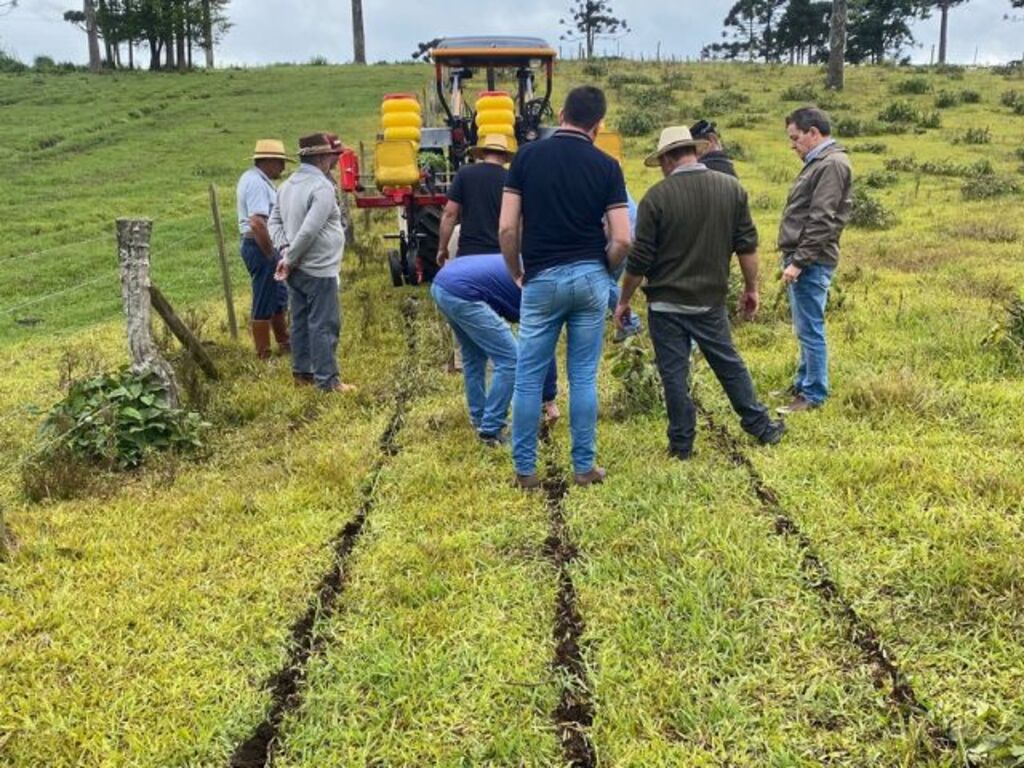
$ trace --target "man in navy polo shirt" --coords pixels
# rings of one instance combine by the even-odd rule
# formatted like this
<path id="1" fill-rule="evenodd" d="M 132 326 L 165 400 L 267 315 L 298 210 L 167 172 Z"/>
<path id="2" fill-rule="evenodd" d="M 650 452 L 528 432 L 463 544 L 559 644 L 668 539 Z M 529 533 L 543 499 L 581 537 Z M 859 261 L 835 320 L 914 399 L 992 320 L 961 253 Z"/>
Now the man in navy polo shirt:
<path id="1" fill-rule="evenodd" d="M 481 440 L 492 447 L 507 441 L 504 431 L 515 380 L 518 346 L 508 323 L 519 321 L 521 292 L 507 271 L 501 254 L 494 253 L 453 260 L 440 270 L 432 283 L 431 295 L 455 332 L 462 349 L 466 398 L 471 420 Z M 554 357 L 550 355 L 544 385 L 544 401 L 553 401 L 557 391 L 557 370 Z M 486 388 L 486 370 L 488 359 L 492 363 L 493 371 L 490 389 Z"/>
<path id="2" fill-rule="evenodd" d="M 551 138 L 527 144 L 517 152 L 507 176 L 499 225 L 499 239 L 506 265 L 514 281 L 523 285 L 520 327 L 520 345 L 513 402 L 513 458 L 518 486 L 533 489 L 541 484 L 536 472 L 538 425 L 542 400 L 542 382 L 563 326 L 567 327 L 567 369 L 569 381 L 572 454 L 576 484 L 587 485 L 604 480 L 605 470 L 596 465 L 597 374 L 603 343 L 604 320 L 611 283 L 609 271 L 620 264 L 630 244 L 627 198 L 623 175 L 618 163 L 592 143 L 607 109 L 604 93 L 594 86 L 580 86 L 569 92 L 560 115 L 560 127 Z M 607 215 L 608 235 L 603 225 Z"/>

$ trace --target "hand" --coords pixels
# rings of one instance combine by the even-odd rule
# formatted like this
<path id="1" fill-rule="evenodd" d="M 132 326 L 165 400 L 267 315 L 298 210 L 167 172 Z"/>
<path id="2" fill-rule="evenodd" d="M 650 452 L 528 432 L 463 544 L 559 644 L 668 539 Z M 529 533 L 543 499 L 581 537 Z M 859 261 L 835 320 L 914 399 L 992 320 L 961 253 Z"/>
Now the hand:
<path id="1" fill-rule="evenodd" d="M 447 250 L 438 250 L 436 257 L 436 262 L 439 267 L 443 267 L 445 262 L 449 259 L 449 254 Z"/>
<path id="2" fill-rule="evenodd" d="M 274 277 L 276 281 L 283 282 L 287 280 L 291 271 L 291 266 L 283 259 L 278 262 Z"/>
<path id="3" fill-rule="evenodd" d="M 519 273 L 518 275 L 514 275 L 513 279 L 516 285 L 522 290 L 524 283 L 524 273 Z"/>
<path id="4" fill-rule="evenodd" d="M 621 302 L 617 304 L 614 314 L 614 319 L 616 327 L 620 329 L 624 329 L 626 321 L 631 317 L 631 309 L 628 303 L 625 304 Z"/>
<path id="5" fill-rule="evenodd" d="M 802 268 L 799 267 L 792 263 L 787 265 L 783 271 L 781 279 L 785 285 L 790 285 L 798 281 L 799 277 L 802 272 Z"/>
<path id="6" fill-rule="evenodd" d="M 740 296 L 738 304 L 738 310 L 746 320 L 751 320 L 757 313 L 760 304 L 758 291 L 755 289 L 751 290 L 745 290 Z"/>

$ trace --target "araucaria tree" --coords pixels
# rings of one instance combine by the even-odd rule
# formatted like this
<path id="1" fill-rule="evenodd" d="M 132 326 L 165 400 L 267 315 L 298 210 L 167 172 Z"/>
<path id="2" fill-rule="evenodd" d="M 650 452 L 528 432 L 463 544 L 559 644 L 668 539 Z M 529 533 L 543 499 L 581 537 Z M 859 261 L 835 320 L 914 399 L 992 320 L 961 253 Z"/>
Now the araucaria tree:
<path id="1" fill-rule="evenodd" d="M 596 39 L 628 33 L 630 29 L 625 19 L 616 17 L 608 0 L 577 0 L 570 8 L 571 17 L 560 19 L 559 23 L 565 27 L 565 31 L 559 36 L 561 40 L 585 42 L 585 54 L 588 59 L 593 57 Z"/>

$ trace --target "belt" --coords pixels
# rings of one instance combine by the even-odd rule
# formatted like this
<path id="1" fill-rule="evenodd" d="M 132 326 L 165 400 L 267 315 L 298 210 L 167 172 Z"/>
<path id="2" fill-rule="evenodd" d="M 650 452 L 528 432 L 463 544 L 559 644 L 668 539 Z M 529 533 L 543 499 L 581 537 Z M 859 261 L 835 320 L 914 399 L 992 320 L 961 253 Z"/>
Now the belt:
<path id="1" fill-rule="evenodd" d="M 244 240 L 254 240 L 256 239 L 254 233 L 250 232 L 249 232 L 242 234 L 241 237 Z"/>

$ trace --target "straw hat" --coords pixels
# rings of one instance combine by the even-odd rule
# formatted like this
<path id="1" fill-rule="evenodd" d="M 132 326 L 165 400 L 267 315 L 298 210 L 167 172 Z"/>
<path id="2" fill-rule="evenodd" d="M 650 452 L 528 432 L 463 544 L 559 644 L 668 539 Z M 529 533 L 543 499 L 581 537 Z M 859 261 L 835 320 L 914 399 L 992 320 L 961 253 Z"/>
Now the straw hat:
<path id="1" fill-rule="evenodd" d="M 515 150 L 511 147 L 508 137 L 502 134 L 487 134 L 477 146 L 473 147 L 469 150 L 469 154 L 475 159 L 479 160 L 485 153 L 492 152 L 504 153 L 507 157 L 511 157 Z"/>
<path id="2" fill-rule="evenodd" d="M 336 135 L 328 133 L 319 132 L 299 138 L 299 157 L 305 157 L 323 155 L 340 155 L 344 151 L 344 147 Z"/>
<path id="3" fill-rule="evenodd" d="M 648 156 L 643 163 L 648 167 L 658 167 L 661 156 L 669 151 L 684 147 L 695 147 L 699 155 L 709 147 L 706 139 L 694 139 L 686 126 L 671 126 L 662 130 L 656 151 Z"/>
<path id="4" fill-rule="evenodd" d="M 253 154 L 252 160 L 267 159 L 276 159 L 291 162 L 290 158 L 286 154 L 284 145 L 282 141 L 274 139 L 262 139 L 257 141 Z"/>

